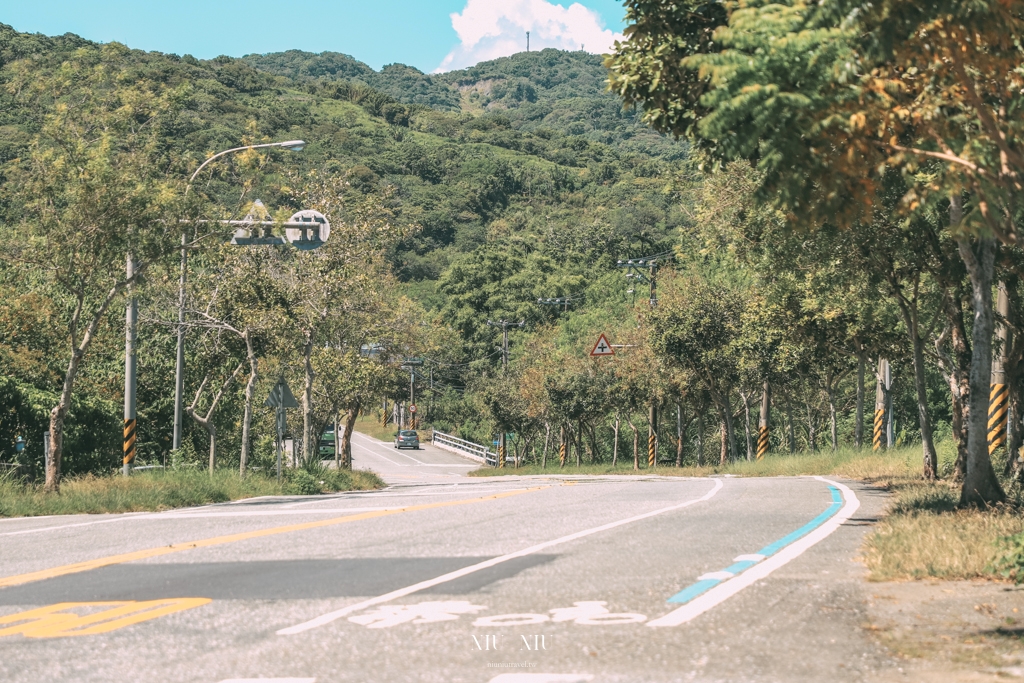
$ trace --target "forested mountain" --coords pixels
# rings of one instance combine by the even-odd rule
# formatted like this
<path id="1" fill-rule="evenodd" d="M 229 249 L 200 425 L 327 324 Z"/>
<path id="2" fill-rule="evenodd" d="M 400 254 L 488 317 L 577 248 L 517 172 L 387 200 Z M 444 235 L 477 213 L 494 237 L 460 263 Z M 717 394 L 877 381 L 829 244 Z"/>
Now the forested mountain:
<path id="1" fill-rule="evenodd" d="M 429 76 L 396 64 L 377 72 L 343 55 L 292 52 L 241 59 L 222 57 L 210 60 L 132 50 L 116 44 L 98 45 L 72 35 L 56 37 L 22 34 L 0 24 L 0 163 L 16 168 L 67 87 L 60 74 L 73 63 L 80 74 L 117 74 L 118 83 L 141 83 L 173 103 L 158 137 L 161 173 L 182 182 L 207 155 L 242 143 L 299 138 L 309 143 L 300 155 L 274 154 L 257 163 L 258 172 L 230 159 L 199 180 L 212 210 L 225 218 L 240 218 L 256 197 L 274 212 L 299 209 L 293 186 L 309 172 L 344 175 L 350 202 L 388 194 L 394 222 L 407 227 L 405 237 L 389 247 L 388 258 L 407 291 L 461 332 L 464 342 L 451 352 L 461 361 L 493 357 L 494 331 L 485 325 L 487 316 L 526 316 L 535 322 L 552 316 L 532 303 L 538 298 L 581 292 L 595 273 L 606 276 L 614 259 L 668 250 L 685 219 L 674 193 L 686 146 L 643 128 L 604 89 L 598 56 L 546 50 L 488 62 L 466 71 Z M 43 431 L 44 416 L 66 366 L 60 330 L 45 327 L 46 307 L 34 306 L 15 263 L 0 260 L 4 307 L 0 346 L 8 392 L 4 431 Z M 113 423 L 120 398 L 117 314 L 105 319 L 94 360 L 83 365 L 80 397 L 103 402 Z M 174 356 L 147 353 L 140 369 L 140 404 L 151 422 L 167 422 L 170 405 L 166 387 Z M 167 452 L 167 434 L 140 431 L 142 448 L 152 456 Z M 4 194 L 3 224 L 14 227 L 24 210 L 17 195 Z M 140 344 L 169 344 L 166 327 L 142 329 Z M 76 448 L 93 452 L 105 428 L 100 427 Z M 23 401 L 30 391 L 44 392 L 27 408 Z M 462 387 L 466 378 L 452 376 L 448 381 Z"/>

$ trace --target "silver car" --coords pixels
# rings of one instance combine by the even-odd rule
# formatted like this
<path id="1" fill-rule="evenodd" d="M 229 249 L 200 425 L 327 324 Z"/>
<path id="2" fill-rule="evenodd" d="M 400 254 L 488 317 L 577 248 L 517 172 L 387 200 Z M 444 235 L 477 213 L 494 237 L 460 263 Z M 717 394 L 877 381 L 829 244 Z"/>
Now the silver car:
<path id="1" fill-rule="evenodd" d="M 419 450 L 419 444 L 418 433 L 414 430 L 400 430 L 396 435 L 394 445 L 395 449 L 406 448 L 410 448 Z"/>

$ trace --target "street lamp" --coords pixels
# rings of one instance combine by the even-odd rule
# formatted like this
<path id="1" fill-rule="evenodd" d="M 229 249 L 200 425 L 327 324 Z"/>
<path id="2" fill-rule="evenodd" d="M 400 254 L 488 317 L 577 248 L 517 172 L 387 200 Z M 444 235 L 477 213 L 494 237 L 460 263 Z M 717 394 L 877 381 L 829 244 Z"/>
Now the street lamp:
<path id="1" fill-rule="evenodd" d="M 184 359 L 185 305 L 185 296 L 187 263 L 186 234 L 183 230 L 181 238 L 181 254 L 179 288 L 176 371 L 175 376 L 174 420 L 172 446 L 176 451 L 181 445 Z M 279 148 L 291 151 L 302 151 L 306 143 L 301 140 L 291 140 L 287 141 L 243 146 L 222 151 L 210 157 L 197 168 L 190 178 L 185 193 L 187 197 L 192 184 L 200 172 L 214 160 L 236 152 L 262 148 Z"/>

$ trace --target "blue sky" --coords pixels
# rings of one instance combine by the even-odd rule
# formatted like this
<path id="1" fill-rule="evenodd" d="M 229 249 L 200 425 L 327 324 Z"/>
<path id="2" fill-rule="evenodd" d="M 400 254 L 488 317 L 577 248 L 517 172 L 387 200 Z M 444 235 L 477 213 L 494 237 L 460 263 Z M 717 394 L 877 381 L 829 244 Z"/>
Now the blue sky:
<path id="1" fill-rule="evenodd" d="M 525 49 L 525 31 L 531 31 L 531 49 L 550 47 L 605 52 L 622 31 L 624 10 L 619 0 L 585 0 L 554 2 L 545 0 L 25 0 L 8 0 L 0 13 L 0 21 L 20 31 L 55 35 L 71 32 L 98 42 L 120 41 L 133 48 L 191 55 L 199 58 L 300 49 L 312 52 L 333 51 L 349 54 L 377 69 L 387 63 L 404 62 L 427 72 L 457 68 Z"/>

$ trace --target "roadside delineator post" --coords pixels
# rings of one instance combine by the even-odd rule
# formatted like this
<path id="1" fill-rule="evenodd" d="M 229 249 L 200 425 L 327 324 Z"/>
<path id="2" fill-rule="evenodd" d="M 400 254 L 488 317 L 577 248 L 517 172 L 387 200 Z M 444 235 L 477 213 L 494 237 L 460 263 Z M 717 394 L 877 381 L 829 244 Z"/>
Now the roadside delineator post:
<path id="1" fill-rule="evenodd" d="M 992 362 L 990 396 L 988 415 L 987 431 L 988 450 L 990 455 L 1006 443 L 1009 405 L 1009 389 L 1006 379 L 1006 363 L 1010 340 L 1010 332 L 1005 321 L 1009 314 L 1009 305 L 1005 282 L 1000 282 L 998 286 L 997 311 L 1000 319 L 996 328 L 996 335 L 1000 343 L 999 354 L 993 354 Z"/>
<path id="2" fill-rule="evenodd" d="M 769 428 L 770 406 L 770 385 L 766 380 L 763 385 L 762 399 L 759 420 L 756 459 L 761 461 L 768 452 L 769 446 Z"/>
<path id="3" fill-rule="evenodd" d="M 649 420 L 648 455 L 648 468 L 656 468 L 657 450 L 657 407 L 653 402 L 650 407 Z"/>
<path id="4" fill-rule="evenodd" d="M 882 449 L 886 439 L 886 419 L 887 397 L 889 386 L 889 362 L 885 359 L 879 359 L 876 383 L 876 397 L 873 427 L 873 450 L 877 451 Z"/>

